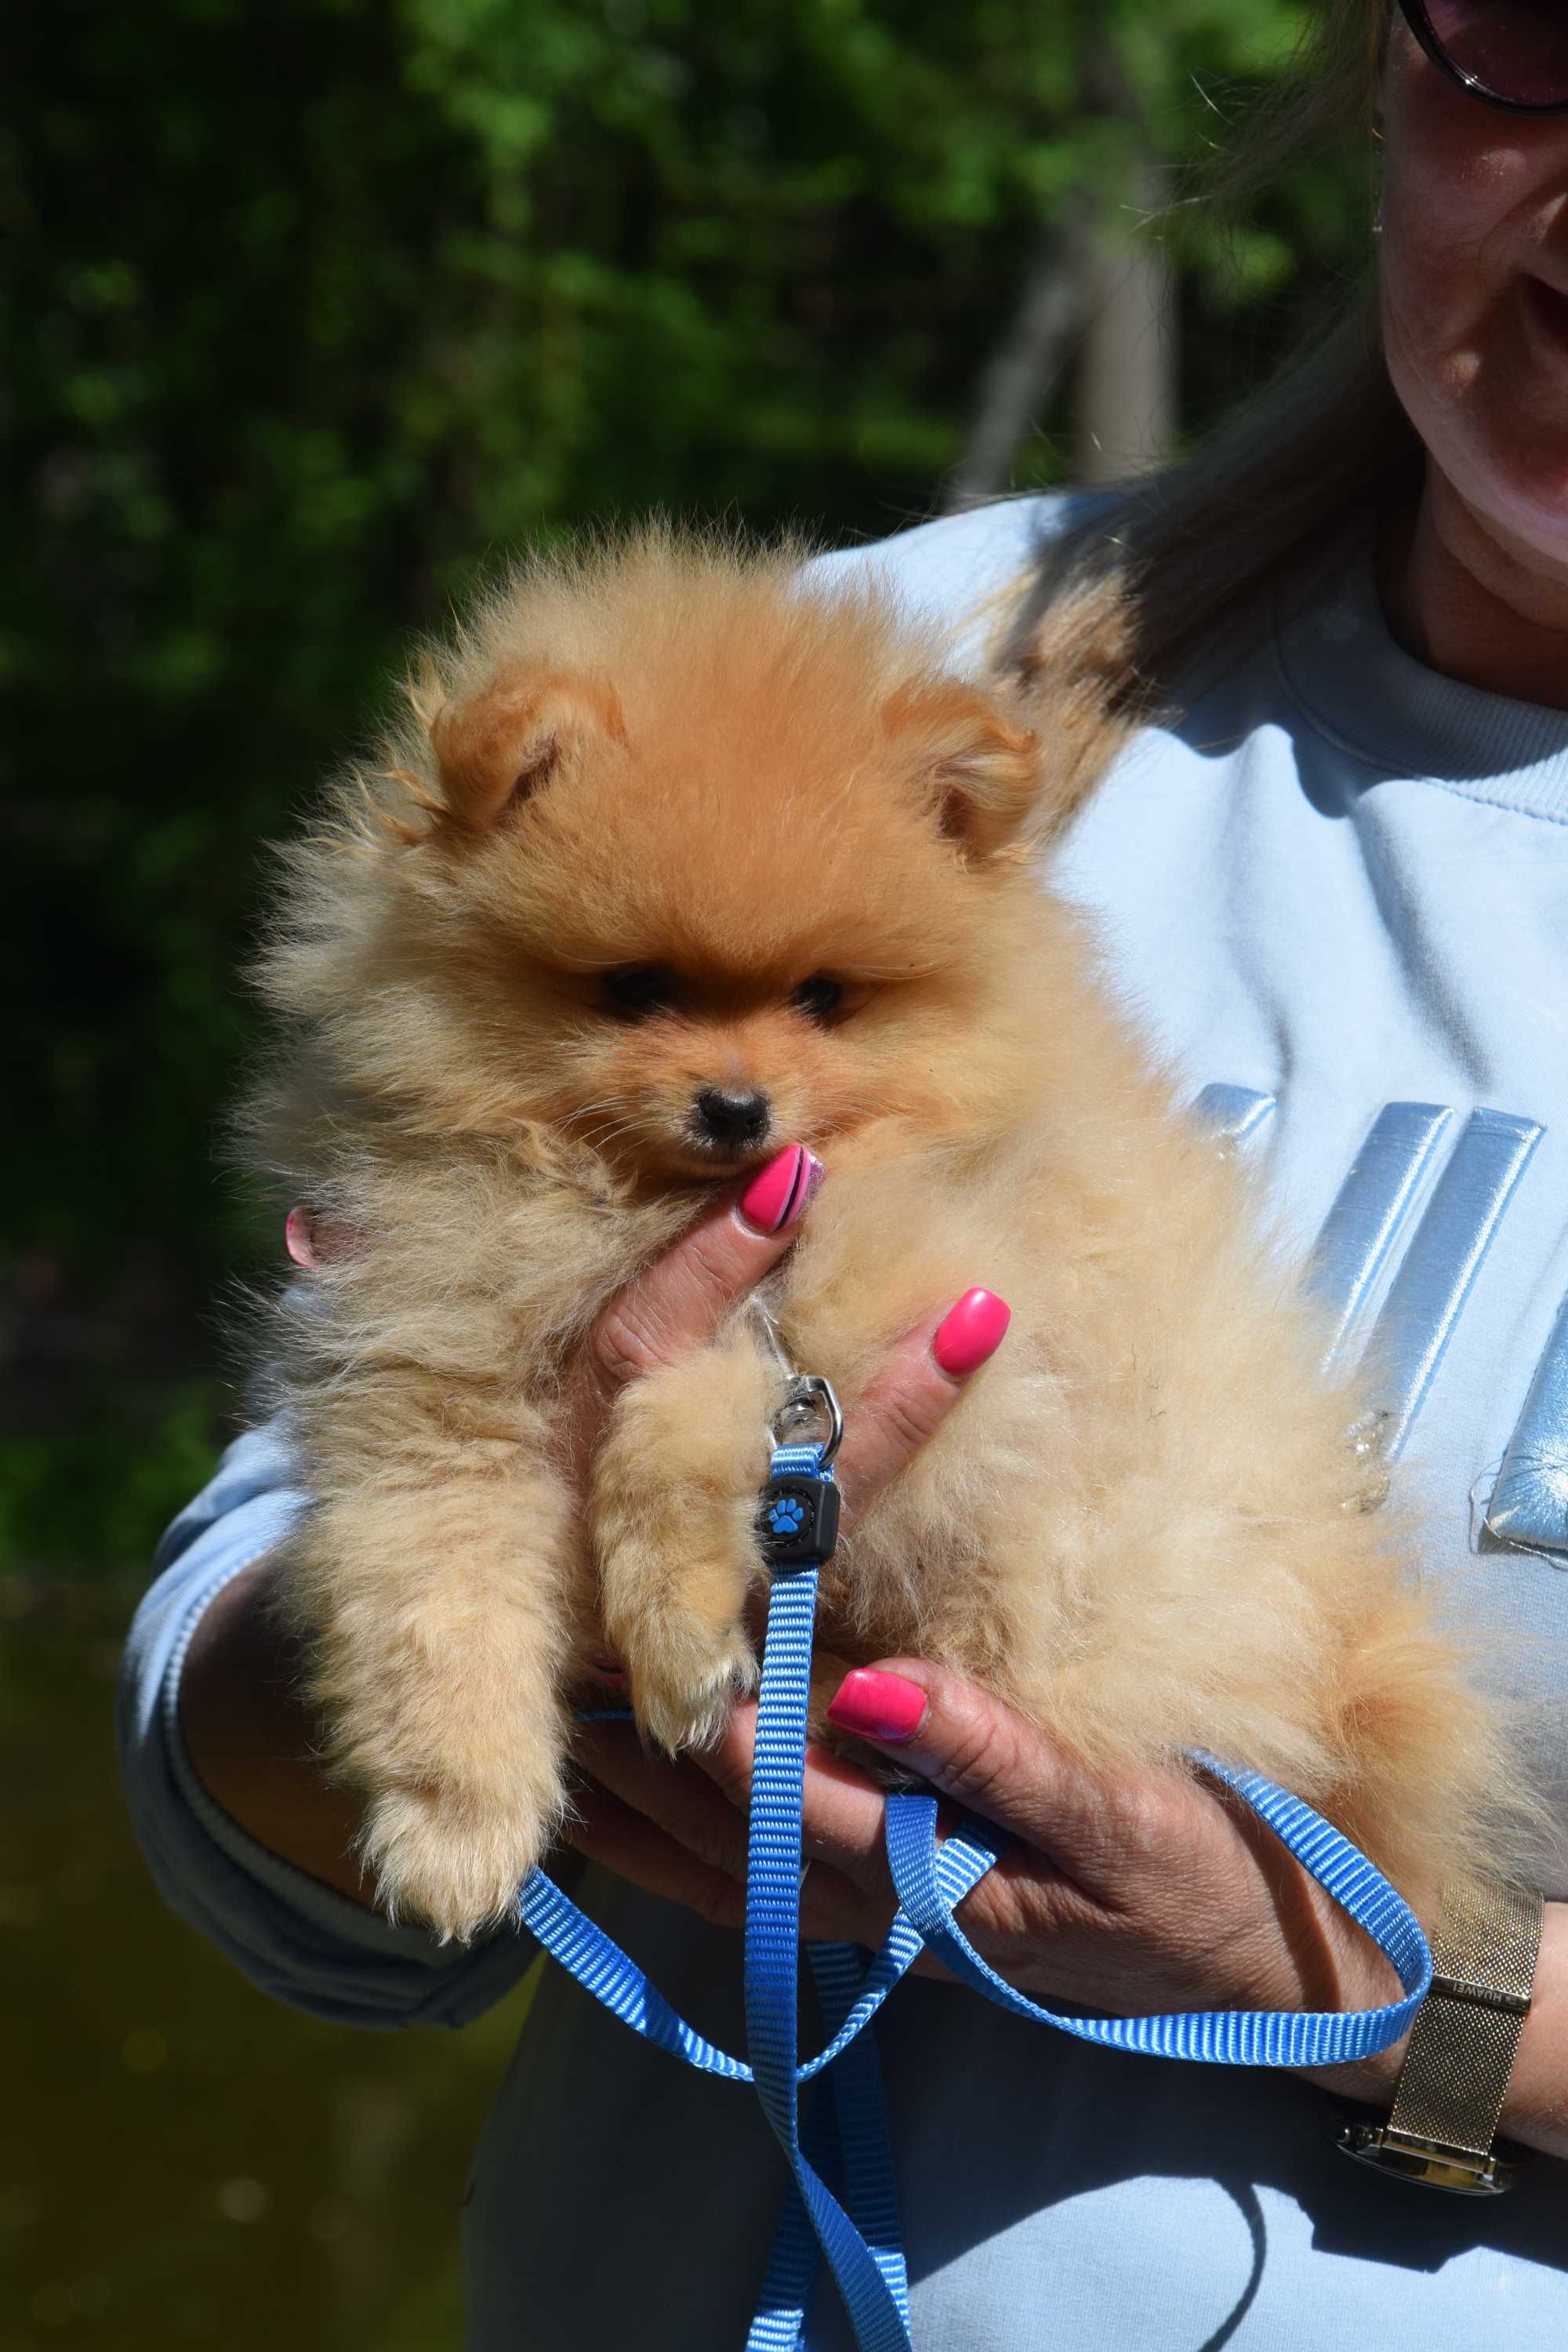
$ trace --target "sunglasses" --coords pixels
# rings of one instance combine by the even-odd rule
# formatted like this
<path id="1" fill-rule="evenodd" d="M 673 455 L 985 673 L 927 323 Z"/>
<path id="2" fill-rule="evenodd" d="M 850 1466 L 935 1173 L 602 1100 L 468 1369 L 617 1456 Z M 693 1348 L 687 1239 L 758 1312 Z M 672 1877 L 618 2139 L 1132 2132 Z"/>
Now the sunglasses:
<path id="1" fill-rule="evenodd" d="M 1544 115 L 1568 111 L 1568 8 L 1563 0 L 1397 0 L 1411 31 L 1434 63 L 1469 95 L 1510 112 Z"/>

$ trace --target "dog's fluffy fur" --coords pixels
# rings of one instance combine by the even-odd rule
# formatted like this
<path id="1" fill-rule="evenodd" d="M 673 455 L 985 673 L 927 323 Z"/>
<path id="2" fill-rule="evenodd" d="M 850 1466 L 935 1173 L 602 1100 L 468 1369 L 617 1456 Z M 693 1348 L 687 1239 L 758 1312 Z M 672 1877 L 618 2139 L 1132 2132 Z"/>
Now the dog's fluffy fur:
<path id="1" fill-rule="evenodd" d="M 292 848 L 262 981 L 289 1039 L 249 1124 L 257 1158 L 307 1196 L 336 1245 L 281 1318 L 284 1390 L 312 1504 L 288 1545 L 287 1591 L 307 1628 L 336 1762 L 367 1797 L 366 1853 L 390 1906 L 462 1936 L 502 1916 L 562 1821 L 570 1695 L 606 1653 L 623 1659 L 644 1732 L 670 1748 L 707 1739 L 755 1672 L 745 1605 L 760 1577 L 752 1523 L 776 1381 L 743 1312 L 708 1347 L 623 1389 L 597 1460 L 585 1540 L 558 1443 L 561 1370 L 606 1301 L 746 1168 L 795 1139 L 820 1153 L 831 1182 L 769 1292 L 791 1356 L 855 1402 L 898 1335 L 977 1281 L 1011 1302 L 1009 1338 L 914 1460 L 858 1519 L 825 1590 L 826 1640 L 841 1658 L 921 1653 L 983 1681 L 1098 1767 L 1155 1763 L 1197 1746 L 1267 1772 L 1328 1811 L 1417 1895 L 1483 1856 L 1508 1773 L 1461 1659 L 1402 1568 L 1400 1530 L 1363 1509 L 1354 1392 L 1320 1371 L 1322 1335 L 1262 1240 L 1237 1165 L 1189 1124 L 1101 997 L 1076 921 L 1041 886 L 1037 848 L 1116 746 L 1091 693 L 1025 714 L 998 693 L 960 682 L 872 586 L 821 586 L 797 562 L 658 532 L 521 570 L 417 682 L 383 771 L 345 783 L 320 828 Z M 765 1094 L 769 1125 L 746 1154 L 718 1159 L 692 1124 L 704 1087 Z"/>

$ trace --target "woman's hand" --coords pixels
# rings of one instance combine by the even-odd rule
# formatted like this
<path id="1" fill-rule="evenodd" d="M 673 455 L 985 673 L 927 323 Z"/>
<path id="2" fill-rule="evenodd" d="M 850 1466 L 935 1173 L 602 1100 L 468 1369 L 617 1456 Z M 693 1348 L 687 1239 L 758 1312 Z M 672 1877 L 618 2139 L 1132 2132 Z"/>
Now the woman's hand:
<path id="1" fill-rule="evenodd" d="M 567 1453 L 582 1487 L 616 1396 L 628 1381 L 671 1365 L 714 1337 L 721 1321 L 771 1270 L 795 1240 L 798 1223 L 821 1185 L 822 1166 L 801 1147 L 790 1147 L 768 1162 L 732 1205 L 704 1219 L 608 1304 L 572 1364 L 563 1383 L 563 1415 Z M 895 1345 L 878 1381 L 857 1403 L 854 1432 L 837 1464 L 837 1476 L 848 1509 L 868 1499 L 892 1477 L 933 1431 L 959 1392 L 959 1384 L 1001 1343 L 1009 1312 L 991 1293 L 977 1290 L 935 1311 Z"/>
<path id="2" fill-rule="evenodd" d="M 830 1711 L 847 1730 L 919 1772 L 945 1797 L 943 1829 L 972 1809 L 1011 1832 L 1015 1842 L 955 1913 L 970 1942 L 1011 1984 L 1047 2003 L 1065 1999 L 1119 2014 L 1228 2008 L 1342 2010 L 1379 2006 L 1399 1995 L 1394 1969 L 1261 1824 L 1214 1788 L 1173 1772 L 1098 1778 L 999 1701 L 941 1669 L 904 1658 L 848 1675 Z M 626 1727 L 597 1727 L 582 1752 L 594 1775 L 573 1840 L 584 1853 L 719 1925 L 739 1926 L 744 1914 L 745 1830 L 755 1706 L 743 1707 L 711 1754 L 673 1765 L 647 1759 Z M 804 1829 L 803 1933 L 879 1946 L 895 1909 L 882 1842 L 884 1792 L 839 1756 L 808 1749 Z M 1500 2129 L 1528 2147 L 1568 2159 L 1568 1904 L 1548 1904 L 1531 2005 Z M 1357 2064 L 1300 2071 L 1333 2092 L 1386 2106 L 1402 2062 L 1404 2043 Z"/>
<path id="3" fill-rule="evenodd" d="M 802 1146 L 790 1146 L 768 1160 L 740 1193 L 698 1222 L 605 1306 L 565 1370 L 559 1406 L 563 1453 L 579 1494 L 587 1493 L 592 1462 L 616 1397 L 629 1381 L 673 1365 L 714 1338 L 722 1321 L 774 1266 L 795 1240 L 802 1219 L 822 1181 L 822 1164 Z"/>
<path id="4" fill-rule="evenodd" d="M 978 1952 L 1017 1989 L 1047 2002 L 1065 2000 L 1122 2014 L 1224 2008 L 1345 2010 L 1398 1998 L 1394 1972 L 1269 1833 L 1215 1789 L 1174 1771 L 1096 1776 L 1004 1704 L 947 1671 L 904 1658 L 847 1675 L 828 1713 L 840 1728 L 916 1772 L 945 1798 L 943 1828 L 972 1809 L 1010 1832 L 1014 1842 L 955 1915 Z M 684 1767 L 653 1762 L 621 1727 L 600 1727 L 582 1757 L 595 1778 L 573 1842 L 657 1892 L 690 1903 L 710 1919 L 737 1924 L 743 1910 L 745 1826 L 756 1708 L 745 1706 L 716 1749 Z M 847 1760 L 816 1746 L 808 1751 L 804 1825 L 804 1932 L 879 1945 L 896 1908 L 883 1843 L 884 1790 Z M 1370 2098 L 1392 2084 L 1398 2062 L 1383 2057 L 1356 2071 L 1356 2089 Z"/>

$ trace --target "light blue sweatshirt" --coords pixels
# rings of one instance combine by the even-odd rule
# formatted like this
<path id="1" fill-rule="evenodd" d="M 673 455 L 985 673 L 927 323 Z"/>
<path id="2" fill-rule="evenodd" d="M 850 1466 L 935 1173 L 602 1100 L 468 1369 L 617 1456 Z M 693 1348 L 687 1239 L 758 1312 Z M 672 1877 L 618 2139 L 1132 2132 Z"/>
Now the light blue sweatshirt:
<path id="1" fill-rule="evenodd" d="M 1287 1234 L 1317 1261 L 1355 1349 L 1376 1325 L 1386 1422 L 1431 1533 L 1426 1572 L 1482 1635 L 1502 1682 L 1542 1699 L 1542 1764 L 1565 1847 L 1547 1893 L 1568 1900 L 1568 717 L 1471 691 L 1415 664 L 1389 637 L 1363 549 L 1310 604 L 1268 632 L 1172 727 L 1142 734 L 1079 819 L 1058 864 L 1058 881 L 1096 918 L 1114 985 L 1158 1051 L 1262 1167 Z M 1006 2017 L 963 1989 L 906 1981 L 880 2024 L 911 2274 L 916 2343 L 933 2352 L 1294 2352 L 1352 2342 L 1436 2352 L 1568 2342 L 1568 2167 L 1540 2158 L 1511 2197 L 1464 2201 L 1381 2179 L 1336 2153 L 1324 2096 L 1289 2078 L 1101 2053 Z M 652 2053 L 552 1970 L 488 2121 L 465 2213 L 472 2352 L 716 2352 L 742 2344 L 782 2189 L 782 2164 L 748 2093 Z M 175 1717 L 180 1664 L 193 1623 L 223 1581 L 271 1545 L 299 1503 L 275 1435 L 246 1437 L 166 1538 L 126 1654 L 121 1729 L 130 1808 L 165 1896 L 269 1993 L 348 2024 L 461 2023 L 498 1998 L 531 1956 L 511 1937 L 459 1954 L 383 1922 L 262 1851 L 205 1797 L 184 1759 Z M 930 525 L 837 564 L 873 562 L 968 647 L 976 607 L 1026 565 L 1050 504 L 1022 500 Z M 687 2016 L 731 2049 L 742 2043 L 738 1942 L 620 1885 L 595 1882 L 584 1899 Z M 812 2352 L 847 2352 L 843 2321 L 826 2291 L 812 2317 Z"/>

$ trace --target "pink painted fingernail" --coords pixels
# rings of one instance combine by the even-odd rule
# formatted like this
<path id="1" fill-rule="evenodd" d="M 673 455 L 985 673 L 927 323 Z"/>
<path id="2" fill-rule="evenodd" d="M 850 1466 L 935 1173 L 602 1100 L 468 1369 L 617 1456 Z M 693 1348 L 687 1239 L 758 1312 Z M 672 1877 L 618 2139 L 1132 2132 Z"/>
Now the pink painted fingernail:
<path id="1" fill-rule="evenodd" d="M 289 1212 L 286 1222 L 285 1236 L 288 1254 L 294 1264 L 306 1270 L 314 1270 L 318 1265 L 310 1212 L 301 1205 L 297 1205 Z"/>
<path id="2" fill-rule="evenodd" d="M 1011 1309 L 1002 1298 L 984 1288 L 973 1288 L 964 1294 L 944 1318 L 932 1337 L 931 1350 L 938 1366 L 953 1381 L 963 1380 L 984 1363 L 999 1347 L 1011 1321 Z"/>
<path id="3" fill-rule="evenodd" d="M 918 1730 L 928 1708 L 927 1695 L 920 1686 L 900 1676 L 878 1670 L 856 1668 L 847 1675 L 826 1711 L 828 1721 L 855 1735 L 896 1744 L 910 1740 Z"/>
<path id="4" fill-rule="evenodd" d="M 795 1144 L 779 1153 L 755 1175 L 739 1200 L 739 1213 L 753 1229 L 764 1234 L 776 1234 L 796 1222 L 819 1187 L 825 1171 L 820 1161 L 806 1149 Z"/>

